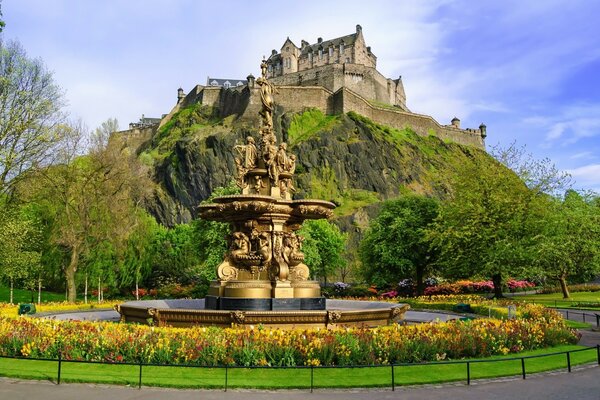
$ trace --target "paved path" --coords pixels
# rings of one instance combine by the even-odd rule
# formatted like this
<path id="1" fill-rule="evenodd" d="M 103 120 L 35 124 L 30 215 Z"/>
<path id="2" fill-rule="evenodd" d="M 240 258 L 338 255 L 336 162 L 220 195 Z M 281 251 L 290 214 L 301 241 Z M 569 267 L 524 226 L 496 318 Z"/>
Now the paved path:
<path id="1" fill-rule="evenodd" d="M 536 400 L 562 400 L 566 399 L 589 400 L 600 400 L 600 367 L 594 366 L 568 373 L 564 372 L 548 374 L 530 375 L 525 381 L 519 378 L 490 381 L 476 381 L 470 386 L 459 384 L 397 388 L 393 393 L 390 389 L 384 390 L 337 390 L 317 389 L 312 394 L 307 390 L 258 391 L 246 390 L 231 390 L 226 393 L 220 390 L 184 390 L 157 388 L 146 388 L 138 389 L 125 387 L 85 384 L 66 384 L 56 385 L 50 382 L 30 381 L 0 378 L 0 399 L 13 400 L 107 400 L 135 400 L 139 399 L 150 400 L 158 399 L 181 400 L 196 399 L 219 400 L 246 400 L 251 399 L 268 400 L 296 399 L 300 400 L 315 399 L 348 400 L 377 399 L 417 399 L 440 400 L 458 399 L 471 400 L 521 399 Z"/>

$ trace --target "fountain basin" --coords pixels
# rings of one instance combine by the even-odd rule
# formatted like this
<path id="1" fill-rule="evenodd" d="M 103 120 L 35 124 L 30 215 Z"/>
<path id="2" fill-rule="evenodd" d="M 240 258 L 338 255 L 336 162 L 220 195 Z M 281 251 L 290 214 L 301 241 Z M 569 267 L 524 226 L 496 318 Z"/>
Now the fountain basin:
<path id="1" fill-rule="evenodd" d="M 403 321 L 405 312 L 410 308 L 408 304 L 397 304 L 385 302 L 349 300 L 327 300 L 325 310 L 265 310 L 253 311 L 231 310 L 215 310 L 205 309 L 205 299 L 179 299 L 177 300 L 159 300 L 133 301 L 124 303 L 115 307 L 121 316 L 121 322 L 132 322 L 162 326 L 186 327 L 195 326 L 213 326 L 224 327 L 239 326 L 248 328 L 259 325 L 271 328 L 291 329 L 296 328 L 317 328 L 332 329 L 344 327 L 357 327 L 362 326 L 371 327 L 382 326 Z"/>

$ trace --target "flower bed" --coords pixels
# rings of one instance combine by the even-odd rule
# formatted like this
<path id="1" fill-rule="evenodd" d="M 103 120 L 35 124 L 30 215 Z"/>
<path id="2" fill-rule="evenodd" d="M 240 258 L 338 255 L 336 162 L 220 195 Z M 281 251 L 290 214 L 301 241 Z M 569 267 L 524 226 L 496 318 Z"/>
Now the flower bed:
<path id="1" fill-rule="evenodd" d="M 159 328 L 140 325 L 82 321 L 61 321 L 24 317 L 0 316 L 0 354 L 14 356 L 56 358 L 60 349 L 65 359 L 102 361 L 208 365 L 273 365 L 369 365 L 489 356 L 576 342 L 576 335 L 567 327 L 558 313 L 535 305 L 522 306 L 521 318 L 513 320 L 484 319 L 409 326 L 396 325 L 373 329 L 305 330 L 280 330 L 228 328 Z"/>

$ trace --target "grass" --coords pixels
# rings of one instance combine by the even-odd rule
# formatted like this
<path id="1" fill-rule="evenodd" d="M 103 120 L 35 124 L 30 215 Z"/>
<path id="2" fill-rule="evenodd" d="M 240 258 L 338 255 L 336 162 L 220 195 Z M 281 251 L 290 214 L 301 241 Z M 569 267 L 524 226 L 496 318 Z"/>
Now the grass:
<path id="1" fill-rule="evenodd" d="M 147 386 L 202 388 L 222 388 L 227 378 L 228 387 L 271 389 L 296 388 L 309 388 L 311 380 L 311 368 L 286 369 L 282 368 L 230 368 L 226 371 L 222 368 L 201 368 L 144 366 L 142 370 L 142 385 Z M 315 367 L 313 371 L 314 387 L 346 388 L 351 387 L 385 387 L 391 385 L 391 366 L 378 366 L 377 367 L 323 368 Z M 90 382 L 123 385 L 137 386 L 139 377 L 139 365 L 127 365 L 86 364 L 74 362 L 63 362 L 61 370 L 61 382 Z M 456 381 L 466 381 L 466 363 L 433 363 L 394 367 L 395 385 L 427 384 Z M 515 355 L 492 357 L 472 362 L 470 366 L 471 379 L 478 379 L 517 375 L 521 375 L 521 360 L 509 360 L 514 357 L 523 357 L 583 349 L 581 346 L 567 345 L 525 352 Z M 58 366 L 57 361 L 37 361 L 33 360 L 0 358 L 0 376 L 56 381 Z M 527 374 L 558 369 L 566 369 L 566 354 L 560 354 L 525 360 Z M 596 362 L 597 356 L 595 347 L 588 350 L 572 353 L 571 358 L 572 365 Z M 489 362 L 497 359 L 510 359 L 503 362 Z"/>
<path id="2" fill-rule="evenodd" d="M 302 113 L 294 115 L 288 130 L 288 141 L 290 146 L 296 145 L 311 138 L 319 136 L 319 133 L 330 131 L 340 119 L 336 116 L 329 116 L 324 114 L 318 109 L 310 109 Z"/>
<path id="3" fill-rule="evenodd" d="M 533 302 L 553 307 L 571 307 L 576 306 L 579 308 L 599 309 L 596 307 L 586 307 L 585 303 L 594 304 L 600 303 L 600 292 L 572 292 L 570 299 L 563 299 L 562 293 L 540 294 L 515 296 L 515 299 L 517 299 L 529 302 Z"/>
<path id="4" fill-rule="evenodd" d="M 32 302 L 32 297 L 34 303 L 37 303 L 38 295 L 37 291 L 32 292 L 28 290 L 16 289 L 15 287 L 13 294 L 13 303 L 17 304 L 20 303 L 28 303 Z M 65 293 L 55 293 L 47 291 L 42 291 L 41 298 L 42 302 L 60 302 L 65 301 Z M 8 303 L 10 300 L 10 288 L 8 287 L 0 286 L 0 302 L 4 302 Z"/>

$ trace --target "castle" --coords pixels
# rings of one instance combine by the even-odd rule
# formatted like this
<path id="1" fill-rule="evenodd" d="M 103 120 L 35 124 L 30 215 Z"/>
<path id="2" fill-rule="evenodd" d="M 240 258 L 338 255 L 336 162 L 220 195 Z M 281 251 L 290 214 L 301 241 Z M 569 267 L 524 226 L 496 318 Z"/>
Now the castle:
<path id="1" fill-rule="evenodd" d="M 399 129 L 409 128 L 422 136 L 435 135 L 442 139 L 485 149 L 486 126 L 482 124 L 476 129 L 461 129 L 459 119 L 455 117 L 448 125 L 442 125 L 429 116 L 411 112 L 406 105 L 406 98 L 401 77 L 394 79 L 386 78 L 376 70 L 377 58 L 366 44 L 361 26 L 357 24 L 355 33 L 330 40 L 317 39 L 314 45 L 302 40 L 299 48 L 288 37 L 279 51 L 273 50 L 266 61 L 269 80 L 278 88 L 274 97 L 275 103 L 286 112 L 301 112 L 309 108 L 316 108 L 329 115 L 345 113 L 352 111 L 362 115 L 380 124 Z M 238 120 L 258 124 L 257 116 L 261 106 L 260 91 L 253 75 L 249 75 L 243 84 L 238 80 L 207 79 L 207 86 L 196 85 L 187 95 L 181 87 L 177 92 L 177 102 L 169 114 L 163 117 L 158 126 L 166 124 L 177 111 L 189 105 L 198 103 L 212 107 L 221 118 L 236 114 Z M 142 132 L 136 127 L 138 136 L 150 135 L 150 131 Z"/>

